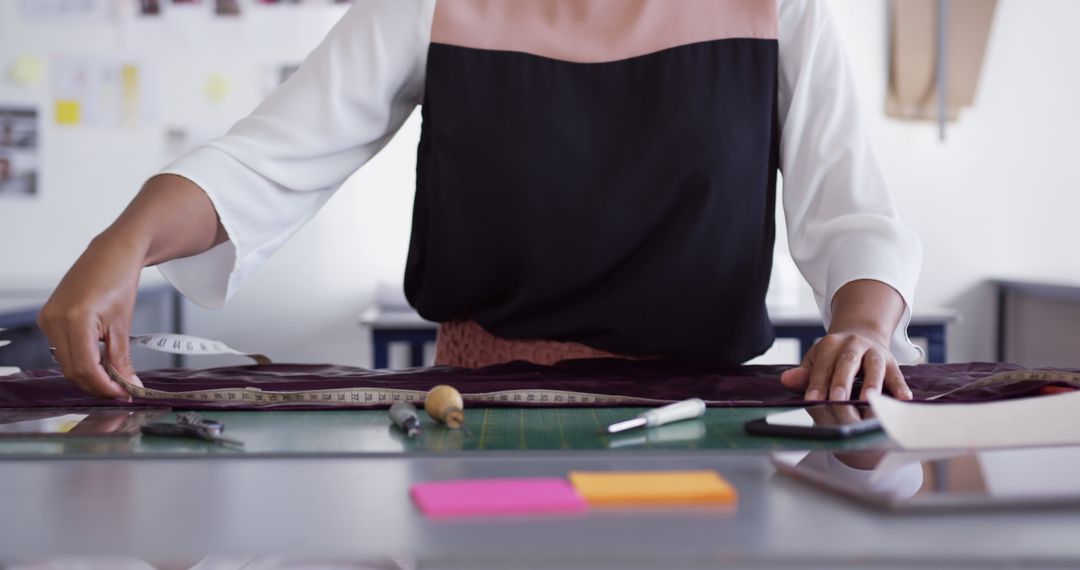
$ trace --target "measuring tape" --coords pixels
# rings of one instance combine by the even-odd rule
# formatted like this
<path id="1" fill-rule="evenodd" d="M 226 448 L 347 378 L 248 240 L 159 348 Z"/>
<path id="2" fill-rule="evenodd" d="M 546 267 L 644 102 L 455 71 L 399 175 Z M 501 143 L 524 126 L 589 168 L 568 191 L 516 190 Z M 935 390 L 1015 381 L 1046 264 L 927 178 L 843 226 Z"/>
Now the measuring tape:
<path id="1" fill-rule="evenodd" d="M 271 406 L 290 404 L 366 407 L 385 407 L 396 401 L 423 402 L 427 391 L 383 388 L 351 388 L 308 390 L 274 391 L 248 387 L 211 389 L 175 392 L 137 386 L 124 379 L 108 365 L 110 376 L 122 385 L 135 397 L 154 400 L 180 400 L 196 402 L 240 403 L 256 406 Z M 529 389 L 462 394 L 463 401 L 474 404 L 495 403 L 542 406 L 563 405 L 634 405 L 651 406 L 673 402 L 668 400 L 545 389 Z M 747 403 L 763 403 L 757 401 Z"/>
<path id="2" fill-rule="evenodd" d="M 252 358 L 257 364 L 271 364 L 271 360 L 263 354 L 246 353 L 230 348 L 222 342 L 187 335 L 159 333 L 155 334 L 139 335 L 130 337 L 131 345 L 166 353 L 192 356 L 233 354 Z"/>
<path id="3" fill-rule="evenodd" d="M 105 362 L 105 368 L 112 379 L 123 386 L 134 397 L 152 400 L 178 400 L 209 403 L 241 403 L 255 407 L 293 404 L 362 407 L 385 407 L 396 401 L 423 402 L 427 391 L 386 388 L 348 388 L 276 391 L 249 387 L 237 387 L 184 391 L 170 391 L 148 388 L 134 384 L 116 371 L 109 362 Z M 582 406 L 600 405 L 609 406 L 631 405 L 652 406 L 669 404 L 672 400 L 549 389 L 517 389 L 478 393 L 462 393 L 463 401 L 475 404 L 507 404 L 523 406 L 546 406 L 559 405 Z M 261 354 L 247 353 L 230 348 L 222 342 L 179 334 L 149 334 L 130 337 L 133 345 L 167 353 L 187 355 L 214 355 L 229 354 L 245 356 L 260 364 L 271 364 L 270 359 Z M 970 389 L 1017 381 L 1055 381 L 1068 383 L 1080 387 L 1080 373 L 1061 371 L 1020 370 L 995 374 L 927 398 L 934 400 Z M 706 400 L 706 404 L 741 405 L 761 405 L 767 403 L 759 400 Z"/>
<path id="4" fill-rule="evenodd" d="M 945 392 L 926 398 L 926 400 L 936 400 L 960 392 L 971 389 L 1013 382 L 1034 381 L 1060 382 L 1067 383 L 1080 388 L 1080 373 L 1065 371 L 1031 370 L 1019 370 L 995 374 L 949 390 Z"/>
<path id="5" fill-rule="evenodd" d="M 351 388 L 275 391 L 249 387 L 239 387 L 183 391 L 170 391 L 148 388 L 137 385 L 125 378 L 106 361 L 105 367 L 110 377 L 125 388 L 134 397 L 155 400 L 183 400 L 197 402 L 242 403 L 254 406 L 274 406 L 286 404 L 383 407 L 399 400 L 422 403 L 427 391 L 384 388 Z M 670 400 L 548 389 L 519 389 L 477 393 L 462 393 L 465 402 L 477 404 L 490 403 L 545 406 L 556 405 L 637 405 L 650 406 L 674 402 Z M 161 333 L 131 336 L 131 345 L 166 353 L 186 355 L 217 355 L 228 354 L 245 356 L 260 364 L 272 364 L 271 360 L 263 354 L 241 352 L 228 346 L 223 342 L 186 335 Z M 762 404 L 758 400 L 738 402 L 739 403 Z"/>

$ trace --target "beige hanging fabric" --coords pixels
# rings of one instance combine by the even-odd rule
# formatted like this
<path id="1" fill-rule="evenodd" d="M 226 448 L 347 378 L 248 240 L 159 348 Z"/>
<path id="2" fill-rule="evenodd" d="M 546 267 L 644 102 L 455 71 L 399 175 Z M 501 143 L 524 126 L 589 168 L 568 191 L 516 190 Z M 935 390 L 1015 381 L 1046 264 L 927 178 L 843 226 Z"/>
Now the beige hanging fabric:
<path id="1" fill-rule="evenodd" d="M 932 120 L 938 119 L 938 38 L 939 2 L 946 1 L 946 57 L 945 61 L 947 118 L 955 121 L 961 108 L 973 104 L 997 0 L 892 0 L 890 4 L 890 73 L 886 109 L 887 116 L 901 119 Z"/>

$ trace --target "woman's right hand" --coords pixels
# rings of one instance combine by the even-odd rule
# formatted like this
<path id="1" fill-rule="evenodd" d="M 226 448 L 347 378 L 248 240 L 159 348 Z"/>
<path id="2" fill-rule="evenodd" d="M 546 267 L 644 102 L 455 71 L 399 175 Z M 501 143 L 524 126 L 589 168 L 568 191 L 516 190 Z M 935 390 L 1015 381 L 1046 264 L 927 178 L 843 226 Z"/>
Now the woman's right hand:
<path id="1" fill-rule="evenodd" d="M 228 236 L 209 198 L 201 188 L 183 177 L 164 174 L 151 178 L 116 221 L 93 241 L 64 277 L 38 316 L 38 324 L 48 338 L 65 376 L 83 390 L 100 397 L 130 399 L 126 390 L 111 379 L 102 364 L 105 360 L 124 378 L 137 385 L 142 384 L 134 373 L 130 357 L 129 334 L 141 270 L 145 267 L 203 252 L 227 240 Z M 105 343 L 104 352 L 99 346 L 100 341 Z"/>
<path id="2" fill-rule="evenodd" d="M 145 250 L 119 235 L 110 235 L 108 231 L 95 238 L 67 273 L 38 315 L 38 325 L 48 338 L 62 372 L 72 382 L 82 390 L 102 398 L 130 400 L 130 396 L 121 385 L 111 380 L 103 365 L 105 359 L 123 376 L 137 383 L 130 357 L 129 334 L 140 274 L 145 261 Z M 105 342 L 104 351 L 100 347 L 99 342 Z"/>

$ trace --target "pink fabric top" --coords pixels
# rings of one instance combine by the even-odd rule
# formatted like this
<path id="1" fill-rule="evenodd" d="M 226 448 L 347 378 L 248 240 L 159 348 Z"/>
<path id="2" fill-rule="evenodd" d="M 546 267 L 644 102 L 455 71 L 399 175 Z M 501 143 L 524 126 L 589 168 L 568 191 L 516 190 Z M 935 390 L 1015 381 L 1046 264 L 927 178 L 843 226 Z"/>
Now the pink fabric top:
<path id="1" fill-rule="evenodd" d="M 735 38 L 778 39 L 778 5 L 776 1 L 749 0 L 440 0 L 436 5 L 431 34 L 432 42 L 471 48 L 522 52 L 564 61 L 594 63 L 626 59 L 692 43 Z"/>
<path id="2" fill-rule="evenodd" d="M 477 368 L 519 360 L 545 365 L 550 365 L 563 360 L 590 358 L 634 358 L 597 349 L 579 343 L 534 339 L 506 339 L 494 336 L 473 321 L 453 321 L 439 324 L 437 336 L 435 364 L 466 368 Z"/>

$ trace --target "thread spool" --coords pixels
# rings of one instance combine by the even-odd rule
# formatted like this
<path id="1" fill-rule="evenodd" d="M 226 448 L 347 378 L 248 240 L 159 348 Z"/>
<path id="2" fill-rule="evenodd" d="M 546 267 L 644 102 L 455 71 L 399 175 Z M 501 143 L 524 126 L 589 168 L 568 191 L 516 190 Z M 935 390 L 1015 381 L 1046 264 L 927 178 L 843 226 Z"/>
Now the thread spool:
<path id="1" fill-rule="evenodd" d="M 465 421 L 463 409 L 464 405 L 462 397 L 458 391 L 449 385 L 439 385 L 432 388 L 427 394 L 424 400 L 424 407 L 427 413 L 435 420 L 453 429 L 459 429 L 464 425 Z"/>
<path id="2" fill-rule="evenodd" d="M 405 432 L 408 438 L 412 438 L 420 433 L 420 421 L 416 409 L 412 404 L 402 401 L 398 401 L 393 404 L 389 410 L 389 414 L 392 422 Z"/>

